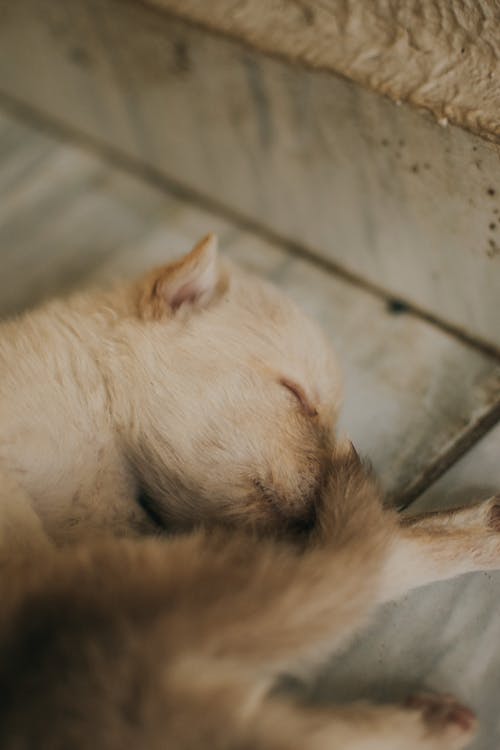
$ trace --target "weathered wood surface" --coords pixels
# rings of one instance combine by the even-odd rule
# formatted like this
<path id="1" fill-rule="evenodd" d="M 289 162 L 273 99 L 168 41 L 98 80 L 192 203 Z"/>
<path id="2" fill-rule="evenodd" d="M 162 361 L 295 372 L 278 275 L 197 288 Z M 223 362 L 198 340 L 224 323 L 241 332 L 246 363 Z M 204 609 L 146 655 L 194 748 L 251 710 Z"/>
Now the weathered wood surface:
<path id="1" fill-rule="evenodd" d="M 464 505 L 476 499 L 483 500 L 496 494 L 500 494 L 500 424 L 484 436 L 467 454 L 436 481 L 412 504 L 411 513 L 424 512 L 429 510 L 450 508 L 459 505 Z"/>
<path id="2" fill-rule="evenodd" d="M 67 148 L 8 118 L 0 118 L 0 195 L 1 309 L 4 314 L 14 312 L 61 289 L 82 282 L 86 274 L 111 253 L 124 244 L 144 237 L 155 222 L 168 199 L 134 179 L 110 170 L 96 159 L 73 148 Z"/>
<path id="3" fill-rule="evenodd" d="M 458 4 L 445 0 L 425 0 L 388 3 L 381 0 L 269 0 L 162 0 L 143 0 L 148 4 L 200 24 L 209 29 L 245 41 L 256 48 L 316 68 L 339 73 L 393 99 L 408 102 L 488 137 L 500 139 L 500 10 L 496 0 L 464 0 Z"/>
<path id="4" fill-rule="evenodd" d="M 457 128 L 439 128 L 434 121 L 331 74 L 308 71 L 268 57 L 129 0 L 76 0 L 70 4 L 59 0 L 0 0 L 0 90 L 92 139 L 195 190 L 267 228 L 303 245 L 319 256 L 338 263 L 365 280 L 500 348 L 498 304 L 500 293 L 500 162 L 498 147 Z"/>
<path id="5" fill-rule="evenodd" d="M 80 283 L 133 273 L 185 251 L 199 236 L 212 229 L 220 234 L 223 251 L 277 283 L 323 324 L 336 347 L 346 371 L 346 405 L 342 425 L 362 450 L 370 455 L 388 491 L 396 498 L 425 479 L 434 464 L 452 459 L 456 446 L 494 409 L 500 398 L 500 367 L 496 361 L 468 347 L 433 326 L 409 314 L 391 314 L 383 300 L 291 253 L 285 247 L 267 242 L 229 222 L 142 183 L 71 146 L 61 145 L 6 116 L 0 118 L 0 248 L 2 268 L 0 283 L 0 310 L 5 313 L 20 309 L 58 291 L 65 291 Z"/>
<path id="6" fill-rule="evenodd" d="M 481 723 L 479 736 L 471 748 L 475 750 L 497 750 L 500 745 L 500 717 L 498 709 L 500 690 L 500 573 L 484 573 L 464 576 L 455 581 L 432 585 L 415 592 L 400 602 L 386 606 L 369 629 L 353 642 L 344 655 L 324 667 L 311 692 L 325 700 L 378 696 L 382 699 L 400 699 L 425 685 L 434 690 L 454 693 L 477 711 Z M 411 512 L 451 507 L 478 499 L 484 499 L 500 491 L 500 425 L 486 437 L 422 496 L 412 507 Z"/>

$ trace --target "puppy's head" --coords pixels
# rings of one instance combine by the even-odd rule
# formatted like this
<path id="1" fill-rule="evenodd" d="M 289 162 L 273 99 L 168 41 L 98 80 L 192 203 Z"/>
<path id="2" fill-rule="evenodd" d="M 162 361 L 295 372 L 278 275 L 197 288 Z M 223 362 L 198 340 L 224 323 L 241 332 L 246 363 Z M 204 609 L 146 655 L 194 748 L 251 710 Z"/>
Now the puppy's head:
<path id="1" fill-rule="evenodd" d="M 331 449 L 340 397 L 339 375 L 330 346 L 317 326 L 273 286 L 219 259 L 214 236 L 207 236 L 182 260 L 151 272 L 134 287 L 134 313 L 121 328 L 127 354 L 119 378 L 126 388 L 121 397 L 128 417 L 123 428 L 132 462 L 143 487 L 146 506 L 166 527 L 188 527 L 197 522 L 219 522 L 283 527 L 311 522 L 314 502 Z"/>

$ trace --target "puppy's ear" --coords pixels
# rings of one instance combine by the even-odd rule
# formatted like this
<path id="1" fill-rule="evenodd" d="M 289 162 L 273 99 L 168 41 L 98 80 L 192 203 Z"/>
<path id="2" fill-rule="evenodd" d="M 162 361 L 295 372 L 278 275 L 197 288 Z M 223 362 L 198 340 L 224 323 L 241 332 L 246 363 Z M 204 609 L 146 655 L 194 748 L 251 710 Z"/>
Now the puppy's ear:
<path id="1" fill-rule="evenodd" d="M 225 288 L 225 278 L 220 268 L 217 246 L 217 237 L 213 234 L 209 234 L 197 243 L 191 252 L 178 261 L 154 270 L 141 284 L 139 299 L 139 314 L 146 319 L 160 319 L 166 315 L 170 315 L 182 307 L 188 307 L 200 309 L 206 307 Z"/>

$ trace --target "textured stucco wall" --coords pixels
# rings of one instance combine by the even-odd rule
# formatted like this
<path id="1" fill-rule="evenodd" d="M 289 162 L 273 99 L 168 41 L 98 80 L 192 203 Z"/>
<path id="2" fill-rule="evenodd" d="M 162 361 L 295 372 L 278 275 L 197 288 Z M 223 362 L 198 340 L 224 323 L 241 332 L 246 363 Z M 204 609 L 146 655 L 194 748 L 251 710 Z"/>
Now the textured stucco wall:
<path id="1" fill-rule="evenodd" d="M 316 67 L 332 70 L 398 101 L 405 101 L 432 112 L 443 125 L 449 121 L 479 133 L 489 139 L 500 140 L 500 3 L 496 0 L 324 0 L 180 0 L 142 0 L 145 2 L 252 44 L 259 49 Z"/>

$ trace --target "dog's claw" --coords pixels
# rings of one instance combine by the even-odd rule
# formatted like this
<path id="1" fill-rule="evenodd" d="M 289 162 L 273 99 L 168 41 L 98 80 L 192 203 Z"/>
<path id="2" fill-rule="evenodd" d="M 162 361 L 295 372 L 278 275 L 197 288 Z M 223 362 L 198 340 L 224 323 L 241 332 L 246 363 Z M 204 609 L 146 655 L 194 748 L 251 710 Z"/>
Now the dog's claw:
<path id="1" fill-rule="evenodd" d="M 488 519 L 488 526 L 493 530 L 500 533 L 500 495 L 495 495 L 491 500 L 492 505 L 491 506 Z"/>
<path id="2" fill-rule="evenodd" d="M 477 721 L 474 713 L 468 708 L 457 701 L 453 696 L 428 693 L 419 693 L 408 698 L 405 705 L 409 708 L 419 710 L 425 723 L 431 729 L 437 731 L 451 729 L 457 729 L 461 733 L 472 735 L 477 725 Z"/>

